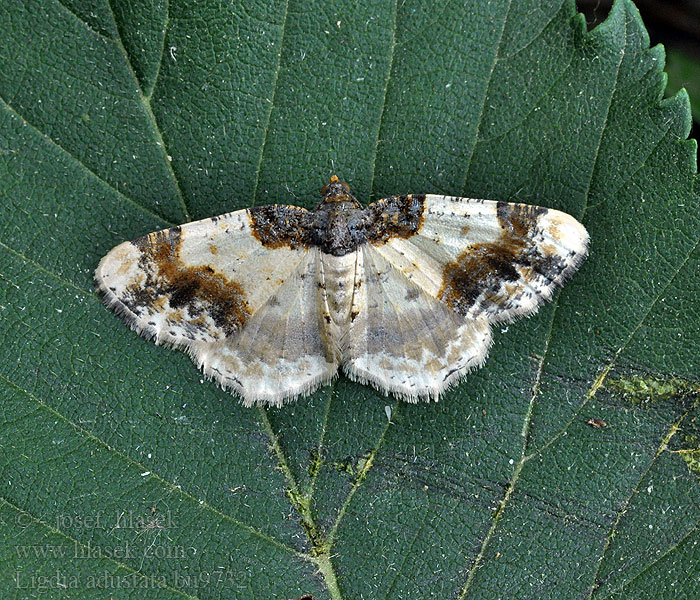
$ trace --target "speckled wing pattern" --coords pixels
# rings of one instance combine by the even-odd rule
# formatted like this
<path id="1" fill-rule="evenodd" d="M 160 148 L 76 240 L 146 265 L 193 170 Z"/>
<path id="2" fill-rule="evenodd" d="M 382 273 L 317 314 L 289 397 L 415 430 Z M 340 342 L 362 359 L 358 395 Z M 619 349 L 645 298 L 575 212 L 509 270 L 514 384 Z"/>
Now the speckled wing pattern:
<path id="1" fill-rule="evenodd" d="M 568 214 L 535 206 L 445 196 L 425 195 L 420 229 L 413 236 L 396 236 L 381 244 L 366 246 L 361 254 L 366 287 L 357 298 L 357 320 L 351 324 L 343 354 L 343 365 L 350 377 L 386 389 L 407 400 L 435 399 L 468 371 L 483 364 L 491 343 L 490 323 L 505 322 L 534 313 L 577 269 L 587 254 L 588 235 L 582 225 Z"/>
<path id="2" fill-rule="evenodd" d="M 331 380 L 338 370 L 337 357 L 328 353 L 318 328 L 321 320 L 318 292 L 319 251 L 315 248 L 265 247 L 253 236 L 249 211 L 243 210 L 150 234 L 116 247 L 102 259 L 96 272 L 96 282 L 106 304 L 112 308 L 137 332 L 157 343 L 185 348 L 205 374 L 242 396 L 246 404 L 261 403 L 277 404 L 282 400 L 303 393 Z"/>
<path id="3" fill-rule="evenodd" d="M 343 368 L 350 378 L 390 392 L 406 400 L 435 399 L 457 379 L 472 368 L 482 365 L 491 342 L 490 327 L 485 319 L 467 320 L 429 292 L 431 286 L 417 277 L 407 277 L 407 272 L 386 259 L 388 245 L 380 249 L 368 245 L 359 250 L 358 263 L 363 277 L 354 297 L 353 314 L 358 315 L 351 322 L 342 340 Z M 415 269 L 421 269 L 423 261 L 417 260 Z"/>
<path id="4" fill-rule="evenodd" d="M 352 196 L 347 185 L 334 178 L 323 190 L 323 201 L 313 210 L 277 205 L 247 209 L 153 233 L 119 245 L 104 257 L 96 272 L 97 287 L 106 301 L 135 331 L 160 343 L 184 347 L 207 375 L 242 397 L 244 405 L 279 405 L 298 396 L 308 394 L 335 377 L 340 365 L 349 377 L 411 402 L 435 399 L 470 370 L 483 364 L 491 343 L 490 324 L 532 314 L 576 270 L 587 254 L 588 236 L 582 225 L 565 213 L 536 206 L 435 195 L 391 196 L 363 208 Z"/>

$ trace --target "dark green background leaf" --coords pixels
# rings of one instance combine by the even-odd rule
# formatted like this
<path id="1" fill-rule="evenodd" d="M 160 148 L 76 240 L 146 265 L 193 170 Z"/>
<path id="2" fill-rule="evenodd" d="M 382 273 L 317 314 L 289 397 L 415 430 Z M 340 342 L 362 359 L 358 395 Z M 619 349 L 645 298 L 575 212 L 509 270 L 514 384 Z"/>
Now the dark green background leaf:
<path id="1" fill-rule="evenodd" d="M 22 0 L 0 3 L 0 510 L 0 594 L 4 598 L 220 598 L 292 598 L 308 592 L 320 599 L 491 598 L 692 598 L 698 585 L 700 434 L 698 422 L 700 221 L 695 183 L 696 144 L 685 140 L 691 119 L 685 93 L 664 101 L 664 52 L 651 48 L 634 6 L 620 0 L 605 23 L 588 34 L 571 0 L 496 0 L 488 2 L 207 1 Z M 487 365 L 434 405 L 408 406 L 344 379 L 280 410 L 246 409 L 199 375 L 186 354 L 157 347 L 135 335 L 102 306 L 92 289 L 92 273 L 102 255 L 119 242 L 175 223 L 268 202 L 313 205 L 331 173 L 339 173 L 365 202 L 389 193 L 436 192 L 540 204 L 568 211 L 584 222 L 592 236 L 591 257 L 556 299 L 531 319 L 499 329 Z M 590 418 L 603 419 L 608 427 L 592 428 Z"/>
<path id="2" fill-rule="evenodd" d="M 678 47 L 667 48 L 667 57 L 666 70 L 668 74 L 668 84 L 666 90 L 667 95 L 671 95 L 677 93 L 681 88 L 685 88 L 689 94 L 693 118 L 696 123 L 700 122 L 700 61 L 697 54 L 678 46 Z"/>

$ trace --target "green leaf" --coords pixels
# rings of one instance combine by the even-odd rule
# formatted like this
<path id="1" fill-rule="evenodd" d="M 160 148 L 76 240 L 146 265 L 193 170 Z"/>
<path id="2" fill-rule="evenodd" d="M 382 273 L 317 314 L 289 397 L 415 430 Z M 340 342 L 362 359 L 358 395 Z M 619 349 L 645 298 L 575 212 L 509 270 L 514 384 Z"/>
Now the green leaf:
<path id="1" fill-rule="evenodd" d="M 681 88 L 685 88 L 689 94 L 691 109 L 694 121 L 700 122 L 700 67 L 698 63 L 698 56 L 688 51 L 681 47 L 671 47 L 667 49 L 667 64 L 666 69 L 668 73 L 668 84 L 666 91 L 668 95 L 677 93 Z"/>
<path id="2" fill-rule="evenodd" d="M 497 0 L 490 2 L 245 2 L 20 0 L 0 4 L 0 594 L 4 598 L 293 598 L 308 592 L 318 599 L 493 598 L 692 598 L 699 583 L 700 371 L 700 213 L 695 185 L 696 143 L 686 140 L 691 116 L 685 92 L 664 101 L 664 49 L 652 47 L 633 4 L 619 0 L 605 23 L 588 33 L 571 0 Z M 592 237 L 591 256 L 571 282 L 533 318 L 500 328 L 487 364 L 434 405 L 407 405 L 344 379 L 278 411 L 246 409 L 199 374 L 184 353 L 159 347 L 135 335 L 103 307 L 93 290 L 92 273 L 100 258 L 117 243 L 165 226 L 261 203 L 316 204 L 319 188 L 336 172 L 366 201 L 391 193 L 437 192 L 539 204 L 565 210 L 583 221 Z"/>

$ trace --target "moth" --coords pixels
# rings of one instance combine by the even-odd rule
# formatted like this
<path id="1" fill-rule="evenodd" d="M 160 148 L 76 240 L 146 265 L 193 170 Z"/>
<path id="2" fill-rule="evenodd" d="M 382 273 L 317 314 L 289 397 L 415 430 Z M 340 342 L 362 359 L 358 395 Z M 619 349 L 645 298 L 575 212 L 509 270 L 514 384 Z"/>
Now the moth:
<path id="1" fill-rule="evenodd" d="M 349 186 L 334 176 L 322 190 L 322 200 L 313 210 L 283 205 L 253 207 L 152 233 L 115 247 L 100 262 L 94 278 L 104 300 L 133 330 L 159 344 L 185 348 L 205 374 L 241 397 L 244 405 L 280 405 L 332 381 L 341 366 L 347 377 L 407 401 L 434 400 L 469 371 L 483 364 L 491 343 L 491 325 L 529 315 L 575 272 L 587 254 L 589 236 L 582 225 L 566 213 L 537 206 L 430 194 L 390 196 L 363 207 L 351 193 Z"/>

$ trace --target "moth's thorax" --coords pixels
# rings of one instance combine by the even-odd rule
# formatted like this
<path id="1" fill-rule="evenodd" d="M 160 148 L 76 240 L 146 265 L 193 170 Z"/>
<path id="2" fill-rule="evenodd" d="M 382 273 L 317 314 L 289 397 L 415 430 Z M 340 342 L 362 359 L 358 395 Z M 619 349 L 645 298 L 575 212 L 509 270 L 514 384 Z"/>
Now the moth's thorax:
<path id="1" fill-rule="evenodd" d="M 358 246 L 366 242 L 367 238 L 366 225 L 366 212 L 354 198 L 350 200 L 339 200 L 334 197 L 330 200 L 324 199 L 314 211 L 312 231 L 312 242 L 320 248 L 322 252 L 336 256 L 342 256 L 356 250 Z"/>
<path id="2" fill-rule="evenodd" d="M 392 196 L 364 207 L 353 196 L 347 183 L 341 182 L 334 176 L 322 190 L 322 201 L 311 211 L 292 206 L 276 205 L 247 208 L 252 236 L 267 248 L 274 249 L 285 247 L 292 249 L 318 247 L 322 253 L 334 256 L 344 256 L 354 252 L 367 243 L 379 245 L 389 242 L 392 238 L 409 238 L 420 231 L 423 222 L 425 195 Z"/>

